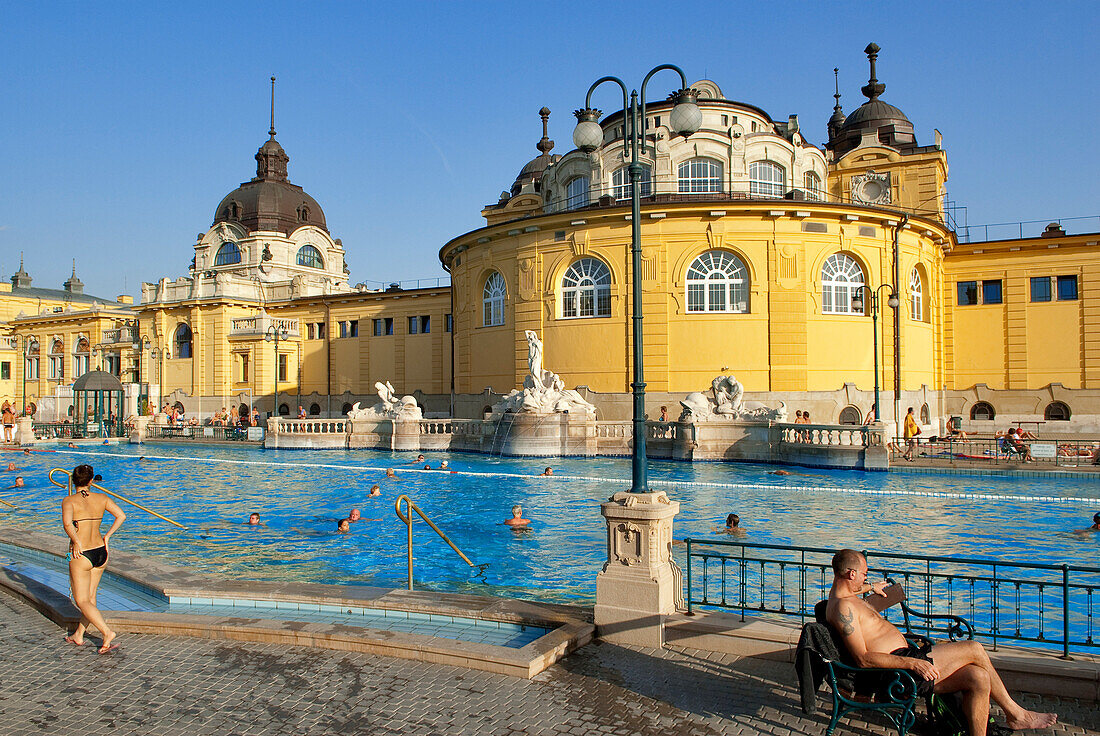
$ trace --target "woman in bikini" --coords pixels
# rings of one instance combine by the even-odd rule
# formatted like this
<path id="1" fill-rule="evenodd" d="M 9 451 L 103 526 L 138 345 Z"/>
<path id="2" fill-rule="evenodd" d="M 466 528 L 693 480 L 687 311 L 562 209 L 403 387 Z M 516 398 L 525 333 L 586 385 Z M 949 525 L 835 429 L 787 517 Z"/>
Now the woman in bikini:
<path id="1" fill-rule="evenodd" d="M 94 625 L 103 635 L 102 644 L 98 650 L 101 655 L 118 648 L 113 642 L 117 634 L 108 627 L 96 605 L 96 592 L 107 564 L 109 539 L 125 521 L 126 515 L 108 495 L 89 491 L 94 475 L 92 466 L 85 464 L 75 467 L 71 475 L 73 492 L 62 501 L 62 517 L 64 529 L 70 539 L 69 568 L 70 583 L 73 599 L 82 614 L 80 622 L 73 634 L 65 637 L 66 642 L 79 646 L 83 645 L 88 625 Z M 113 516 L 113 523 L 105 534 L 100 534 L 100 526 L 105 510 Z"/>

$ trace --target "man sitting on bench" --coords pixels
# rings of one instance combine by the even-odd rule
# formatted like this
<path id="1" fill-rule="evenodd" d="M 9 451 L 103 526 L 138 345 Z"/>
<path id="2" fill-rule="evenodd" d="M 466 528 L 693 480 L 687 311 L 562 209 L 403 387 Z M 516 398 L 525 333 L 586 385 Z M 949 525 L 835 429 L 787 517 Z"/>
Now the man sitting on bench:
<path id="1" fill-rule="evenodd" d="M 901 668 L 911 671 L 919 678 L 934 681 L 934 693 L 960 693 L 971 736 L 986 736 L 990 697 L 1004 710 L 1008 728 L 1015 730 L 1048 728 L 1056 722 L 1056 714 L 1031 712 L 1023 708 L 1010 696 L 981 644 L 975 641 L 944 642 L 920 648 L 910 646 L 899 630 L 859 596 L 867 592 L 882 595 L 881 588 L 866 586 L 868 567 L 865 557 L 855 550 L 841 549 L 832 559 L 834 578 L 827 605 L 827 621 L 840 635 L 856 663 L 862 667 Z"/>

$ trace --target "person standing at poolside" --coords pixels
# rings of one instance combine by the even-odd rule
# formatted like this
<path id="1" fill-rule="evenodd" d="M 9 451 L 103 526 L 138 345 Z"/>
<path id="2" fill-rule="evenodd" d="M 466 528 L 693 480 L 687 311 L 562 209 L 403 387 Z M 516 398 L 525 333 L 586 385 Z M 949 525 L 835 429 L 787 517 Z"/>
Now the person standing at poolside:
<path id="1" fill-rule="evenodd" d="M 906 460 L 911 462 L 917 445 L 917 437 L 920 433 L 920 428 L 916 421 L 913 407 L 909 407 L 904 422 L 904 437 L 906 444 L 906 451 L 902 457 Z"/>
<path id="2" fill-rule="evenodd" d="M 126 519 L 126 515 L 108 495 L 88 491 L 94 476 L 93 466 L 85 464 L 74 468 L 71 477 L 74 492 L 62 501 L 62 518 L 64 530 L 70 539 L 69 566 L 70 585 L 74 602 L 82 614 L 81 620 L 73 634 L 64 638 L 70 643 L 81 646 L 89 626 L 94 626 L 104 635 L 98 653 L 105 654 L 117 648 L 113 642 L 117 634 L 109 628 L 96 605 L 96 593 L 107 563 L 109 540 Z M 105 534 L 100 534 L 100 525 L 105 511 L 113 516 L 113 523 Z"/>
<path id="3" fill-rule="evenodd" d="M 10 403 L 5 401 L 2 408 L 2 420 L 4 436 L 4 442 L 9 443 L 13 442 L 13 433 L 15 426 L 15 416 Z"/>

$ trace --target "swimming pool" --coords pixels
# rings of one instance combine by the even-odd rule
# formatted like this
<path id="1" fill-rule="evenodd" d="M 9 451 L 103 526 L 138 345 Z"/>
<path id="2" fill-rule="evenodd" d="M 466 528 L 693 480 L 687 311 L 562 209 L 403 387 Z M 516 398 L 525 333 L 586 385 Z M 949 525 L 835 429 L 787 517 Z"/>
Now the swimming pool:
<path id="1" fill-rule="evenodd" d="M 190 527 L 183 531 L 123 504 L 130 518 L 114 542 L 126 550 L 222 577 L 398 587 L 406 583 L 406 527 L 394 516 L 394 498 L 408 494 L 475 563 L 489 563 L 483 574 L 471 569 L 419 520 L 414 524 L 416 587 L 587 604 L 594 599 L 595 577 L 605 559 L 605 528 L 598 504 L 629 485 L 630 459 L 554 459 L 554 477 L 536 477 L 547 461 L 426 452 L 433 468 L 446 458 L 453 472 L 424 471 L 411 464 L 416 454 L 358 450 L 304 451 L 159 445 L 108 446 L 9 456 L 27 479 L 27 488 L 0 491 L 18 510 L 0 506 L 0 521 L 60 534 L 60 490 L 46 481 L 48 469 L 90 462 L 104 478 L 103 485 Z M 747 541 L 1000 558 L 1005 560 L 1093 565 L 1100 545 L 1100 535 L 1074 536 L 1100 507 L 1100 483 L 1078 479 L 1001 478 L 810 470 L 786 476 L 770 475 L 771 466 L 721 463 L 692 464 L 652 461 L 649 475 L 652 488 L 666 491 L 683 505 L 674 527 L 675 537 L 709 537 L 730 511 L 740 514 Z M 532 527 L 517 533 L 502 524 L 513 503 L 521 503 Z M 348 535 L 335 534 L 335 522 L 355 506 L 364 513 Z M 251 511 L 260 512 L 265 525 L 251 528 L 244 523 Z M 384 480 L 386 467 L 396 467 L 401 481 Z M 381 498 L 367 498 L 373 483 L 382 485 Z"/>

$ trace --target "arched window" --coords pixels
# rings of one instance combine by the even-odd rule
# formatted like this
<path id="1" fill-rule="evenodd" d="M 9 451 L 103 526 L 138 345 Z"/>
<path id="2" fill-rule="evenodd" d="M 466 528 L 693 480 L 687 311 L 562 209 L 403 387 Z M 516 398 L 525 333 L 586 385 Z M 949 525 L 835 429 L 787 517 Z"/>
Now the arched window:
<path id="1" fill-rule="evenodd" d="M 40 346 L 38 340 L 32 340 L 26 345 L 25 366 L 25 375 L 27 379 L 36 380 L 39 378 L 40 361 Z"/>
<path id="2" fill-rule="evenodd" d="M 1054 401 L 1047 405 L 1044 412 L 1044 419 L 1050 421 L 1069 421 L 1071 417 L 1071 411 L 1066 403 L 1059 401 Z"/>
<path id="3" fill-rule="evenodd" d="M 678 192 L 683 193 L 716 193 L 722 191 L 722 166 L 717 160 L 706 158 L 697 158 L 680 163 L 677 170 L 678 182 Z"/>
<path id="4" fill-rule="evenodd" d="M 924 321 L 923 300 L 923 284 L 921 276 L 918 269 L 914 267 L 911 272 L 910 279 L 910 301 L 911 319 L 918 321 Z"/>
<path id="5" fill-rule="evenodd" d="M 190 328 L 187 324 L 180 324 L 177 328 L 174 338 L 175 346 L 175 357 L 184 359 L 192 357 L 192 332 Z"/>
<path id="6" fill-rule="evenodd" d="M 859 409 L 854 406 L 849 405 L 842 409 L 838 418 L 838 424 L 845 425 L 857 425 L 861 424 L 861 415 Z"/>
<path id="7" fill-rule="evenodd" d="M 87 338 L 81 337 L 78 341 L 74 353 L 74 378 L 81 376 L 88 372 L 90 368 L 90 345 Z"/>
<path id="8" fill-rule="evenodd" d="M 289 416 L 290 411 L 289 406 L 285 403 L 279 405 L 278 412 L 280 416 Z"/>
<path id="9" fill-rule="evenodd" d="M 972 406 L 970 413 L 970 419 L 973 421 L 991 421 L 995 418 L 996 413 L 992 405 L 987 402 L 979 401 Z"/>
<path id="10" fill-rule="evenodd" d="M 320 406 L 316 403 L 311 403 L 309 410 L 309 415 L 314 416 L 320 416 Z"/>
<path id="11" fill-rule="evenodd" d="M 688 312 L 724 312 L 743 313 L 748 311 L 748 272 L 741 260 L 731 253 L 719 250 L 712 250 L 702 254 L 693 261 L 687 272 L 686 281 Z"/>
<path id="12" fill-rule="evenodd" d="M 310 217 L 310 210 L 308 206 L 302 203 L 297 209 L 298 222 L 308 222 Z"/>
<path id="13" fill-rule="evenodd" d="M 566 209 L 575 209 L 589 205 L 589 178 L 585 176 L 579 176 L 570 180 L 566 186 Z"/>
<path id="14" fill-rule="evenodd" d="M 320 251 L 312 245 L 304 245 L 299 250 L 297 254 L 297 265 L 320 269 L 324 269 L 324 263 Z"/>
<path id="15" fill-rule="evenodd" d="M 347 415 L 353 408 L 350 403 L 343 403 L 341 410 L 342 414 Z"/>
<path id="16" fill-rule="evenodd" d="M 64 349 L 63 342 L 59 339 L 54 339 L 51 343 L 49 358 L 49 371 L 48 375 L 50 379 L 62 379 L 64 376 Z"/>
<path id="17" fill-rule="evenodd" d="M 854 259 L 843 253 L 835 253 L 826 260 L 822 268 L 822 313 L 846 314 L 851 313 L 863 314 L 863 310 L 855 311 L 852 306 L 852 298 L 865 280 L 861 269 Z"/>
<path id="18" fill-rule="evenodd" d="M 242 259 L 239 247 L 234 242 L 225 242 L 219 248 L 216 254 L 214 264 L 215 266 L 230 265 L 240 263 Z"/>
<path id="19" fill-rule="evenodd" d="M 180 415 L 187 413 L 185 407 L 181 401 L 176 401 L 173 406 Z"/>
<path id="20" fill-rule="evenodd" d="M 483 326 L 504 325 L 504 308 L 506 296 L 506 284 L 502 275 L 498 271 L 493 271 L 486 280 L 483 292 Z"/>
<path id="21" fill-rule="evenodd" d="M 824 193 L 822 188 L 821 179 L 814 171 L 806 171 L 804 175 L 803 187 L 807 198 L 811 200 L 820 200 L 824 199 Z"/>
<path id="22" fill-rule="evenodd" d="M 573 263 L 567 270 L 562 279 L 562 316 L 567 318 L 576 317 L 601 317 L 610 316 L 610 290 L 611 276 L 608 267 L 602 262 L 593 258 L 583 258 Z"/>
<path id="23" fill-rule="evenodd" d="M 930 409 L 928 403 L 923 403 L 920 410 L 920 421 L 923 425 L 927 425 L 931 423 L 930 416 Z"/>
<path id="24" fill-rule="evenodd" d="M 784 167 L 771 161 L 755 161 L 750 164 L 750 194 L 755 196 L 772 197 L 783 197 L 786 186 L 786 175 Z"/>
<path id="25" fill-rule="evenodd" d="M 631 198 L 631 185 L 628 166 L 623 166 L 613 172 L 612 177 L 613 196 L 617 202 Z M 652 168 L 648 165 L 643 165 L 642 175 L 639 184 L 639 197 L 649 197 L 652 192 Z"/>

